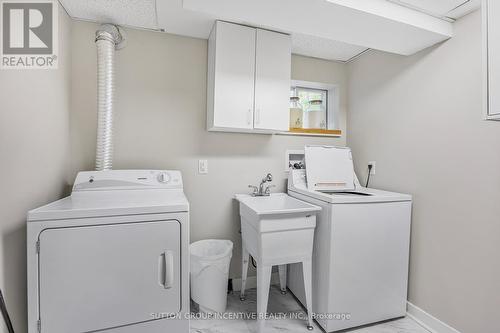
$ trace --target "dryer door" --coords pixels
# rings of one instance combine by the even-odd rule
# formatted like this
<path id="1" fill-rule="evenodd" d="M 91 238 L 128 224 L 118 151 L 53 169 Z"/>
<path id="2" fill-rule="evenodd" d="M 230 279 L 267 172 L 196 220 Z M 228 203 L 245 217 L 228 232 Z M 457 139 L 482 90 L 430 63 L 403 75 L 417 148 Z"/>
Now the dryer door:
<path id="1" fill-rule="evenodd" d="M 178 313 L 181 307 L 180 254 L 180 224 L 177 220 L 46 229 L 40 233 L 39 275 L 40 305 L 40 324 L 42 333 L 90 332 L 147 321 Z"/>

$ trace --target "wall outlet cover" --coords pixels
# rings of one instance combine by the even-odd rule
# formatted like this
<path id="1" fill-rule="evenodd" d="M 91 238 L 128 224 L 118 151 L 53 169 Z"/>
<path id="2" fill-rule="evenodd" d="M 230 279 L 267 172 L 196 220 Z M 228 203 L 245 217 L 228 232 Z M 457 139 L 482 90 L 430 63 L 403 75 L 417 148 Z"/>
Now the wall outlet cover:
<path id="1" fill-rule="evenodd" d="M 199 160 L 198 166 L 198 170 L 199 174 L 208 174 L 208 160 Z"/>

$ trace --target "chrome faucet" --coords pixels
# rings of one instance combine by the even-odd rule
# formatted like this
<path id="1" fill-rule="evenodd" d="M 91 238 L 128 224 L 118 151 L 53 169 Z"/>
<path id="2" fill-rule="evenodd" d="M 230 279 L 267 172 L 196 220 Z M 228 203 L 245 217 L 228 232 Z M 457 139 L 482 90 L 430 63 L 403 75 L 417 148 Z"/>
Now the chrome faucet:
<path id="1" fill-rule="evenodd" d="M 269 172 L 261 181 L 260 186 L 248 185 L 248 187 L 253 189 L 252 197 L 253 196 L 269 196 L 270 194 L 270 189 L 276 186 L 274 185 L 269 185 L 265 186 L 267 182 L 268 183 L 272 182 L 272 176 Z"/>

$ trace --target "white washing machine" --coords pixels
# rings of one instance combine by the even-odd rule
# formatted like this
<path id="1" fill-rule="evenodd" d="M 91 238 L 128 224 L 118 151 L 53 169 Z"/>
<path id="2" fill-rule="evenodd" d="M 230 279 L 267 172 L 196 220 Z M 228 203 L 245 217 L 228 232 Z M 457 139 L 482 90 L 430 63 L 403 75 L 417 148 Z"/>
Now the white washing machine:
<path id="1" fill-rule="evenodd" d="M 410 195 L 383 191 L 361 187 L 352 167 L 352 159 L 350 152 L 345 150 L 335 154 L 328 154 L 309 161 L 306 155 L 306 168 L 321 169 L 318 173 L 306 176 L 306 170 L 290 170 L 288 184 L 288 192 L 291 196 L 322 207 L 322 211 L 318 214 L 314 240 L 313 265 L 313 310 L 317 321 L 327 333 L 400 317 L 406 316 L 410 231 L 412 199 Z M 288 287 L 301 302 L 305 304 L 302 276 L 302 268 L 300 264 L 289 265 Z M 314 186 L 335 187 L 340 184 L 347 185 L 349 190 L 314 189 Z M 315 180 L 315 184 L 307 184 L 308 177 Z"/>
<path id="2" fill-rule="evenodd" d="M 79 172 L 70 196 L 29 212 L 27 228 L 28 276 L 28 307 L 29 333 L 62 333 L 83 332 L 140 333 L 189 332 L 189 252 L 189 204 L 183 192 L 181 173 L 177 171 L 123 170 Z"/>

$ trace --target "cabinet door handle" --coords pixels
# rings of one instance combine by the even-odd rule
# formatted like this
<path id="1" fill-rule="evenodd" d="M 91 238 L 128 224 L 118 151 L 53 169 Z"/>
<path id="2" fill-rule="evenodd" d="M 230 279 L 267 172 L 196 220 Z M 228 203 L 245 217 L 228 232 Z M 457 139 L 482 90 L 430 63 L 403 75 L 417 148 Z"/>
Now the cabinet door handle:
<path id="1" fill-rule="evenodd" d="M 252 119 L 252 110 L 250 109 L 248 109 L 247 116 L 247 125 L 251 125 Z"/>

